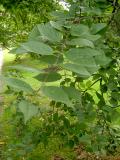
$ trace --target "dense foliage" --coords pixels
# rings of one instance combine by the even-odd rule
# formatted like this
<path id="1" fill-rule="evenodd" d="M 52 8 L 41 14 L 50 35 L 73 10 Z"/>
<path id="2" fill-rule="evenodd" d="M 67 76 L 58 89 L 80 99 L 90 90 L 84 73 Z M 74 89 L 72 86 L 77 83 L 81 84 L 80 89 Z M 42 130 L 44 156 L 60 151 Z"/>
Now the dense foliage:
<path id="1" fill-rule="evenodd" d="M 0 27 L 1 25 L 0 34 L 1 34 L 0 41 L 1 45 L 6 46 L 10 46 L 11 48 L 14 44 L 14 46 L 23 41 L 27 38 L 28 34 L 35 24 L 37 24 L 43 22 L 47 22 L 50 18 L 49 14 L 52 10 L 56 10 L 58 7 L 58 3 L 53 0 L 38 0 L 34 1 L 30 0 L 26 1 L 26 0 L 21 1 L 1 0 L 0 3 Z"/>
<path id="2" fill-rule="evenodd" d="M 14 100 L 9 103 L 4 114 L 11 130 L 6 132 L 6 135 L 3 133 L 3 137 L 5 138 L 5 144 L 2 151 L 2 158 L 5 159 L 7 158 L 17 160 L 23 158 L 27 160 L 38 159 L 45 159 L 43 148 L 48 148 L 51 143 L 54 145 L 55 141 L 58 141 L 54 151 L 67 147 L 72 148 L 80 145 L 84 147 L 84 150 L 100 155 L 113 154 L 119 151 L 120 139 L 119 117 L 120 115 L 120 70 L 119 41 L 120 40 L 119 33 L 119 1 L 96 0 L 88 1 L 75 0 L 77 1 L 68 0 L 69 11 L 60 10 L 52 12 L 50 21 L 45 23 L 37 24 L 30 33 L 27 41 L 23 43 L 10 52 L 20 57 L 32 55 L 32 62 L 37 60 L 44 65 L 33 68 L 21 64 L 9 66 L 9 70 L 4 73 L 3 80 L 7 86 L 5 89 L 5 95 L 10 96 L 14 96 Z M 35 89 L 29 81 L 25 82 L 23 71 L 30 72 L 34 72 L 33 80 L 39 85 Z M 66 157 L 66 159 L 76 159 L 72 154 L 71 157 Z M 41 154 L 35 154 L 35 152 L 40 153 Z M 50 159 L 51 154 L 48 154 Z M 2 124 L 5 125 L 6 121 Z M 22 61 L 22 58 L 18 59 Z M 7 129 L 5 128 L 3 132 Z"/>

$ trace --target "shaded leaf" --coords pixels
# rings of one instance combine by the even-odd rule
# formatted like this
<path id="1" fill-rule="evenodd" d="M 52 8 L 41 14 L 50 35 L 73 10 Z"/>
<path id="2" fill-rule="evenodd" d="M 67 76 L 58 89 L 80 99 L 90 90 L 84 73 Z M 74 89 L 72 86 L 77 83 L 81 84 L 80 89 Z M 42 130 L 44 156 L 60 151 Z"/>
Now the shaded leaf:
<path id="1" fill-rule="evenodd" d="M 24 115 L 24 119 L 25 123 L 38 113 L 38 107 L 28 102 L 29 101 L 22 100 L 22 102 L 21 100 L 18 106 L 18 107 L 23 114 Z"/>
<path id="2" fill-rule="evenodd" d="M 47 63 L 48 64 L 58 64 L 63 62 L 63 56 L 61 55 L 48 55 L 40 57 L 40 60 Z"/>
<path id="3" fill-rule="evenodd" d="M 43 82 L 51 82 L 59 80 L 62 78 L 60 74 L 55 72 L 49 72 L 51 73 L 45 72 L 47 73 L 42 73 L 34 77 L 35 78 L 40 81 Z"/>
<path id="4" fill-rule="evenodd" d="M 62 87 L 63 89 L 67 94 L 70 99 L 75 99 L 73 100 L 81 101 L 81 95 L 80 91 L 73 87 L 66 87 L 64 86 Z"/>
<path id="5" fill-rule="evenodd" d="M 100 66 L 104 66 L 110 63 L 112 60 L 110 57 L 105 56 L 105 54 L 101 54 L 103 55 L 96 56 L 95 59 L 96 63 L 102 65 Z"/>
<path id="6" fill-rule="evenodd" d="M 42 91 L 44 95 L 50 98 L 55 101 L 64 103 L 71 106 L 71 103 L 68 96 L 61 87 L 53 86 L 45 86 L 41 88 Z"/>
<path id="7" fill-rule="evenodd" d="M 3 79 L 6 84 L 11 87 L 15 89 L 16 90 L 18 90 L 30 93 L 34 91 L 33 90 L 29 84 L 24 81 L 23 81 L 19 79 L 14 78 L 10 78 L 4 77 Z"/>
<path id="8" fill-rule="evenodd" d="M 81 36 L 87 33 L 89 33 L 89 27 L 85 25 L 81 24 L 76 24 L 77 25 L 73 25 L 71 28 L 70 32 L 72 36 Z"/>

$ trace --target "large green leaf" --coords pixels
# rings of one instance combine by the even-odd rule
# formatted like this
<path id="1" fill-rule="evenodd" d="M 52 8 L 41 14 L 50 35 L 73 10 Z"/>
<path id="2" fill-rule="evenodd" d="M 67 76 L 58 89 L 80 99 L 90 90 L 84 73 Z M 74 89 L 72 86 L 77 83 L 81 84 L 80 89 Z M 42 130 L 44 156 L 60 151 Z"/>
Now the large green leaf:
<path id="1" fill-rule="evenodd" d="M 42 24 L 38 25 L 38 27 L 40 34 L 43 38 L 44 39 L 49 40 L 51 42 L 60 42 L 61 41 L 63 37 L 62 33 L 61 33 L 55 29 L 49 24 L 51 23 L 46 23 L 48 24 Z"/>
<path id="2" fill-rule="evenodd" d="M 71 35 L 76 36 L 81 36 L 87 33 L 89 33 L 89 27 L 85 25 L 81 24 L 75 24 L 77 25 L 72 25 L 72 26 L 70 31 Z"/>
<path id="3" fill-rule="evenodd" d="M 93 35 L 89 33 L 87 33 L 79 37 L 84 38 L 86 39 L 94 42 L 95 41 L 99 40 L 101 37 L 101 35 L 97 34 L 98 35 Z"/>
<path id="4" fill-rule="evenodd" d="M 96 63 L 102 65 L 100 66 L 104 66 L 111 62 L 113 60 L 109 57 L 105 56 L 105 54 L 101 55 L 100 57 L 100 55 L 95 57 L 95 59 Z"/>
<path id="5" fill-rule="evenodd" d="M 80 91 L 73 87 L 66 87 L 64 86 L 62 87 L 63 89 L 67 94 L 70 99 L 78 101 L 81 101 L 81 95 Z"/>
<path id="6" fill-rule="evenodd" d="M 3 77 L 4 82 L 9 86 L 18 91 L 19 89 L 19 91 L 23 91 L 28 93 L 32 93 L 33 91 L 33 90 L 29 84 L 24 81 L 23 81 L 19 79 L 13 78 Z"/>
<path id="7" fill-rule="evenodd" d="M 54 86 L 45 86 L 41 88 L 42 91 L 44 95 L 52 99 L 52 100 L 56 100 L 55 101 L 64 103 L 70 106 L 71 106 L 71 103 L 69 98 L 65 91 L 60 87 Z"/>
<path id="8" fill-rule="evenodd" d="M 81 47 L 89 47 L 94 48 L 94 46 L 93 42 L 92 42 L 89 40 L 81 38 L 74 38 L 76 39 L 72 39 L 72 40 L 67 42 L 68 45 L 75 45 Z"/>
<path id="9" fill-rule="evenodd" d="M 95 56 L 97 56 L 103 54 L 99 51 L 91 48 L 86 48 L 88 47 L 84 48 L 73 48 L 66 52 L 65 56 L 69 59 L 75 61 L 79 58 L 89 58 Z"/>
<path id="10" fill-rule="evenodd" d="M 101 53 L 101 52 L 94 49 L 88 48 L 74 48 L 70 49 L 70 50 L 66 52 L 65 57 L 66 55 L 67 59 L 75 63 L 76 64 L 78 64 L 82 66 L 90 67 L 94 67 L 96 66 L 97 68 L 97 65 L 95 61 L 94 56 L 100 55 Z"/>
<path id="11" fill-rule="evenodd" d="M 98 67 L 96 66 L 91 66 L 87 67 L 77 64 L 67 63 L 62 65 L 63 68 L 76 73 L 80 75 L 82 77 L 88 77 L 92 75 L 92 74 L 98 70 Z"/>
<path id="12" fill-rule="evenodd" d="M 60 22 L 62 21 L 56 21 L 58 22 L 52 21 L 50 21 L 51 26 L 58 30 L 62 31 L 62 27 L 64 25 Z"/>
<path id="13" fill-rule="evenodd" d="M 50 55 L 42 56 L 41 55 L 40 60 L 48 64 L 58 64 L 63 62 L 63 56 L 59 54 L 60 55 Z"/>
<path id="14" fill-rule="evenodd" d="M 93 24 L 91 28 L 92 35 L 93 34 L 97 34 L 98 33 L 107 27 L 108 26 L 104 23 L 96 23 L 98 24 Z"/>
<path id="15" fill-rule="evenodd" d="M 40 73 L 40 70 L 36 68 L 32 68 L 27 66 L 19 65 L 14 65 L 12 66 L 8 66 L 9 68 L 14 69 L 21 71 L 32 72 L 32 73 L 37 72 L 35 73 Z M 42 71 L 41 70 L 41 72 L 42 72 Z"/>
<path id="16" fill-rule="evenodd" d="M 96 50 L 91 48 L 73 48 L 71 49 L 68 51 L 67 51 L 65 55 L 67 59 L 76 64 L 78 64 L 82 66 L 89 67 L 93 67 L 91 68 L 95 69 L 95 66 L 98 70 L 98 66 L 103 65 L 101 66 L 108 64 L 111 60 L 108 56 L 107 58 L 104 52 L 100 50 Z"/>
<path id="17" fill-rule="evenodd" d="M 29 40 L 31 40 L 36 39 L 39 35 L 40 37 L 39 29 L 38 31 L 38 26 L 36 25 L 32 30 L 29 35 Z"/>
<path id="18" fill-rule="evenodd" d="M 15 48 L 9 51 L 9 53 L 14 54 L 24 54 L 29 52 L 21 46 L 19 48 Z"/>
<path id="19" fill-rule="evenodd" d="M 43 82 L 53 82 L 61 79 L 62 78 L 60 74 L 55 72 L 49 72 L 51 73 L 48 72 L 44 72 L 46 73 L 42 73 L 34 77 L 35 78 L 40 81 Z"/>
<path id="20" fill-rule="evenodd" d="M 49 46 L 43 43 L 36 41 L 29 41 L 27 42 L 22 44 L 21 47 L 22 47 L 21 50 L 22 54 L 23 53 L 22 49 L 26 50 L 27 52 L 31 52 L 36 53 L 42 55 L 51 55 L 53 53 L 53 49 Z M 20 54 L 20 49 L 19 52 Z"/>
<path id="21" fill-rule="evenodd" d="M 38 107 L 32 104 L 25 100 L 24 100 L 20 101 L 20 102 L 18 106 L 20 110 L 23 114 L 24 115 L 24 119 L 25 123 L 38 113 Z"/>

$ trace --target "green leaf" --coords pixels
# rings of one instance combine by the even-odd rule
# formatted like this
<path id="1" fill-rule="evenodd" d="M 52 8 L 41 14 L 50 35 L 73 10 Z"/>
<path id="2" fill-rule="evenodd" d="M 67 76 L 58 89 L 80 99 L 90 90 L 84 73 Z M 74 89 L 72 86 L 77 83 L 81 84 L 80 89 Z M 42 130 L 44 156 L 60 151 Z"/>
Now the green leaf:
<path id="1" fill-rule="evenodd" d="M 94 56 L 101 54 L 99 51 L 89 48 L 73 48 L 71 49 L 68 51 L 67 51 L 65 55 L 69 61 L 70 60 L 71 62 L 75 62 L 73 63 L 77 64 L 82 67 L 88 67 L 96 69 L 94 68 L 98 69 L 99 68 L 95 61 Z"/>
<path id="2" fill-rule="evenodd" d="M 22 102 L 21 100 L 18 106 L 18 107 L 23 114 L 24 115 L 24 119 L 25 123 L 38 113 L 38 107 L 32 104 L 25 100 L 22 100 Z"/>
<path id="3" fill-rule="evenodd" d="M 81 36 L 87 33 L 89 33 L 89 27 L 85 25 L 81 24 L 76 24 L 77 25 L 73 25 L 71 28 L 70 32 L 72 36 Z"/>
<path id="4" fill-rule="evenodd" d="M 61 55 L 45 55 L 47 56 L 42 56 L 41 55 L 40 60 L 47 63 L 48 64 L 58 64 L 63 62 L 63 56 Z"/>
<path id="5" fill-rule="evenodd" d="M 71 17 L 68 11 L 54 11 L 51 13 L 52 17 L 53 17 L 58 20 L 61 20 L 70 19 Z"/>
<path id="6" fill-rule="evenodd" d="M 42 91 L 44 95 L 48 97 L 57 102 L 61 102 L 66 104 L 70 106 L 71 106 L 71 102 L 68 96 L 65 92 L 61 87 L 53 86 L 45 86 L 41 88 Z"/>
<path id="7" fill-rule="evenodd" d="M 32 68 L 27 66 L 19 65 L 15 65 L 11 66 L 8 66 L 9 68 L 18 70 L 23 71 L 35 73 L 35 72 L 38 73 L 39 72 L 40 74 L 40 70 L 36 69 L 37 68 Z"/>
<path id="8" fill-rule="evenodd" d="M 49 46 L 43 43 L 36 41 L 29 41 L 25 43 L 24 43 L 21 45 L 23 48 L 24 49 L 28 52 L 31 52 L 36 53 L 42 55 L 51 55 L 53 53 L 53 49 Z"/>
<path id="9" fill-rule="evenodd" d="M 15 48 L 9 51 L 9 53 L 14 54 L 24 54 L 28 52 L 28 51 L 21 46 L 19 48 Z"/>
<path id="10" fill-rule="evenodd" d="M 19 79 L 13 78 L 11 78 L 3 77 L 4 82 L 9 86 L 18 91 L 18 90 L 23 91 L 29 93 L 33 93 L 33 90 L 29 84 Z"/>
<path id="11" fill-rule="evenodd" d="M 85 38 L 86 39 L 94 42 L 95 41 L 96 41 L 101 38 L 101 35 L 97 34 L 99 35 L 86 34 L 85 34 L 81 36 L 81 38 Z"/>
<path id="12" fill-rule="evenodd" d="M 72 40 L 67 42 L 68 45 L 75 45 L 81 47 L 89 47 L 94 48 L 94 46 L 93 42 L 92 42 L 89 40 L 81 38 L 75 38 L 77 39 L 72 39 Z"/>
<path id="13" fill-rule="evenodd" d="M 62 31 L 62 27 L 64 25 L 60 22 L 62 21 L 53 22 L 55 21 L 50 21 L 51 26 L 58 30 Z"/>
<path id="14" fill-rule="evenodd" d="M 103 54 L 99 51 L 91 48 L 86 48 L 88 47 L 84 48 L 73 48 L 66 52 L 65 56 L 70 60 L 74 62 L 76 62 L 78 59 L 78 64 L 79 62 L 81 59 L 81 58 L 85 58 L 88 59 L 94 56 L 97 56 Z"/>
<path id="15" fill-rule="evenodd" d="M 91 48 L 74 48 L 70 49 L 70 50 L 66 52 L 65 57 L 66 55 L 67 59 L 76 64 L 78 64 L 82 66 L 88 67 L 99 68 L 99 66 L 103 66 L 108 64 L 111 60 L 109 57 L 106 57 L 104 52 L 100 50 L 96 50 Z"/>
<path id="16" fill-rule="evenodd" d="M 110 57 L 105 56 L 105 54 L 101 54 L 103 55 L 96 56 L 95 59 L 96 63 L 102 65 L 100 66 L 105 66 L 109 64 L 112 60 Z"/>
<path id="17" fill-rule="evenodd" d="M 98 33 L 107 27 L 107 24 L 103 23 L 96 23 L 98 24 L 93 24 L 91 28 L 92 35 L 93 34 L 97 34 Z"/>
<path id="18" fill-rule="evenodd" d="M 38 25 L 38 27 L 40 34 L 44 39 L 49 40 L 49 41 L 54 43 L 55 42 L 60 42 L 61 41 L 63 37 L 62 33 L 61 33 L 55 29 L 49 24 L 51 23 L 46 23 L 48 24 L 42 24 Z"/>
<path id="19" fill-rule="evenodd" d="M 49 72 L 51 73 L 45 72 L 47 73 L 42 73 L 34 77 L 35 78 L 40 81 L 43 82 L 53 82 L 61 79 L 62 77 L 59 73 L 53 72 Z"/>
<path id="20" fill-rule="evenodd" d="M 97 66 L 93 67 L 88 66 L 90 67 L 88 67 L 82 66 L 78 64 L 67 63 L 62 65 L 63 68 L 76 73 L 80 75 L 82 77 L 88 77 L 92 75 L 92 74 L 98 70 Z"/>
<path id="21" fill-rule="evenodd" d="M 67 94 L 69 98 L 77 101 L 81 101 L 81 95 L 80 91 L 73 87 L 66 87 L 64 86 L 62 87 L 63 89 Z"/>
<path id="22" fill-rule="evenodd" d="M 32 30 L 29 35 L 28 39 L 31 40 L 36 39 L 39 35 L 40 37 L 39 29 L 38 31 L 38 26 L 36 25 Z"/>

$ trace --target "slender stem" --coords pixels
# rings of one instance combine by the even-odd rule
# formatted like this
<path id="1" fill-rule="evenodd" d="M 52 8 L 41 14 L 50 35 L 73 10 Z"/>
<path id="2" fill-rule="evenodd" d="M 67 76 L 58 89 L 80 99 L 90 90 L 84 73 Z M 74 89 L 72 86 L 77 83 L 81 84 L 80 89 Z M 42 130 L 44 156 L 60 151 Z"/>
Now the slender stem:
<path id="1" fill-rule="evenodd" d="M 98 79 L 90 85 L 87 89 L 83 91 L 84 93 L 88 90 L 99 81 L 102 79 L 100 78 Z"/>

